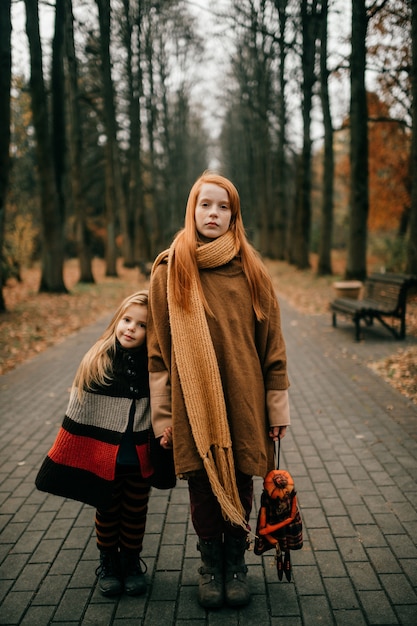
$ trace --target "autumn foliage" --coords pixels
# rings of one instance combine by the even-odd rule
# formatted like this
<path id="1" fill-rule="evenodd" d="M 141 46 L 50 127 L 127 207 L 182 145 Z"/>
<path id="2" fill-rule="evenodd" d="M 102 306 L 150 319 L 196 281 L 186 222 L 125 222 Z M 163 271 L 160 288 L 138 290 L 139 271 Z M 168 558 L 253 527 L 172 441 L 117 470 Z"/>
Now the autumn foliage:
<path id="1" fill-rule="evenodd" d="M 409 162 L 411 135 L 408 129 L 404 125 L 390 119 L 388 108 L 375 94 L 369 93 L 368 98 L 369 128 L 369 178 L 370 208 L 368 224 L 370 230 L 387 230 L 398 229 L 403 215 L 410 207 L 410 196 L 411 184 L 409 172 Z"/>
<path id="2" fill-rule="evenodd" d="M 388 106 L 381 101 L 375 93 L 368 93 L 369 169 L 369 208 L 368 227 L 370 232 L 381 231 L 399 231 L 404 217 L 409 210 L 411 186 L 409 167 L 411 136 L 410 130 L 402 123 L 391 118 Z M 339 197 L 347 201 L 349 194 L 348 186 L 350 178 L 349 143 L 344 132 L 340 137 L 339 145 L 336 145 L 336 188 L 339 192 Z M 349 127 L 348 119 L 345 126 Z"/>

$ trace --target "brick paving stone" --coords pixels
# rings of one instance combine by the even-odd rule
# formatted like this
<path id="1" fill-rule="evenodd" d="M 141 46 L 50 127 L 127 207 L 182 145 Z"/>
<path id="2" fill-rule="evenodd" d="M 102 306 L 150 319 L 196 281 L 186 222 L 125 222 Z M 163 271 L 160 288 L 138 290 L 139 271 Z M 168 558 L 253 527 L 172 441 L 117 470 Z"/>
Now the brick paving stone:
<path id="1" fill-rule="evenodd" d="M 398 606 L 396 608 L 396 612 L 398 619 L 398 623 L 404 626 L 415 626 L 416 622 L 417 608 L 417 604 L 412 605 Z"/>
<path id="2" fill-rule="evenodd" d="M 316 626 L 319 624 L 333 624 L 332 611 L 326 595 L 310 596 L 300 596 L 300 602 L 303 626 Z"/>
<path id="3" fill-rule="evenodd" d="M 62 573 L 55 575 L 51 573 L 44 578 L 37 592 L 32 601 L 32 605 L 49 605 L 58 606 L 70 580 L 70 576 Z"/>
<path id="4" fill-rule="evenodd" d="M 338 515 L 329 515 L 328 520 L 330 528 L 334 537 L 355 537 L 357 533 L 354 526 L 346 515 L 342 516 Z"/>
<path id="5" fill-rule="evenodd" d="M 377 574 L 386 573 L 397 573 L 401 571 L 401 567 L 400 563 L 394 556 L 391 550 L 387 547 L 385 548 L 368 548 L 367 551 L 370 561 L 374 569 Z"/>
<path id="6" fill-rule="evenodd" d="M 346 575 L 345 577 L 335 578 L 326 578 L 324 581 L 326 592 L 333 610 L 351 610 L 360 608 L 353 584 Z"/>
<path id="7" fill-rule="evenodd" d="M 398 620 L 392 606 L 391 606 L 387 597 L 383 591 L 363 591 L 359 593 L 359 598 L 364 608 L 365 614 L 369 622 L 373 626 L 375 625 L 394 626 L 398 624 Z"/>
<path id="8" fill-rule="evenodd" d="M 335 541 L 329 528 L 324 528 L 314 529 L 314 528 L 309 530 L 309 535 L 313 550 L 334 550 L 336 546 Z"/>
<path id="9" fill-rule="evenodd" d="M 371 564 L 362 562 L 356 564 L 354 563 L 348 564 L 348 569 L 352 580 L 357 590 L 374 590 L 381 589 L 380 577 L 378 577 Z"/>
<path id="10" fill-rule="evenodd" d="M 239 626 L 252 626 L 255 624 L 268 624 L 270 619 L 268 607 L 264 599 L 257 596 L 254 596 L 248 607 L 243 610 L 238 612 L 234 609 L 230 609 L 230 624 L 233 624 L 232 620 L 237 618 L 237 613 L 239 613 Z M 219 620 L 217 623 L 222 626 L 224 622 Z"/>
<path id="11" fill-rule="evenodd" d="M 323 578 L 337 578 L 346 576 L 346 568 L 339 552 L 335 550 L 333 551 L 316 551 L 315 556 L 319 569 Z"/>
<path id="12" fill-rule="evenodd" d="M 152 586 L 150 590 L 150 595 L 152 600 L 171 601 L 175 601 L 177 597 L 180 584 L 181 571 L 158 571 L 153 580 Z"/>
<path id="13" fill-rule="evenodd" d="M 218 611 L 214 611 L 210 613 L 208 621 L 209 626 L 237 626 L 241 624 L 248 623 L 247 619 L 253 619 L 253 613 L 250 614 L 249 606 L 245 611 L 244 616 L 240 615 L 238 611 L 231 610 L 226 608 L 219 612 Z M 191 624 L 188 621 L 188 626 Z M 184 619 L 184 625 L 186 622 Z M 262 610 L 261 613 L 262 616 Z M 259 623 L 259 617 L 258 620 Z"/>
<path id="14" fill-rule="evenodd" d="M 83 624 L 86 626 L 97 626 L 101 624 L 105 625 L 111 623 L 114 615 L 114 606 L 107 604 L 98 604 L 94 605 L 90 604 L 87 608 L 83 617 Z"/>
<path id="15" fill-rule="evenodd" d="M 300 608 L 296 592 L 296 588 L 294 584 L 284 584 L 275 582 L 270 584 L 268 587 L 269 602 L 271 607 L 271 615 L 274 617 L 280 616 L 285 618 L 285 620 L 290 616 L 300 617 Z"/>
<path id="16" fill-rule="evenodd" d="M 36 564 L 28 563 L 23 569 L 18 578 L 13 588 L 13 591 L 36 591 L 39 586 L 39 581 L 43 579 L 47 572 L 49 568 L 49 564 L 44 563 L 40 564 Z"/>
<path id="17" fill-rule="evenodd" d="M 253 597 L 249 607 L 207 612 L 197 602 L 197 572 L 200 562 L 196 538 L 190 519 L 188 491 L 185 481 L 178 481 L 176 489 L 165 491 L 152 490 L 143 555 L 147 565 L 148 593 L 138 598 L 104 598 L 97 588 L 95 570 L 99 562 L 94 533 L 94 508 L 36 491 L 34 484 L 35 473 L 55 437 L 68 401 L 68 391 L 78 362 L 109 320 L 101 320 L 0 378 L 0 621 L 1 625 L 118 626 L 253 626 L 374 626 L 414 626 L 417 609 L 417 482 L 417 409 L 370 370 L 366 362 L 389 355 L 399 347 L 383 329 L 367 329 L 365 342 L 353 342 L 352 327 L 332 329 L 329 316 L 303 316 L 282 302 L 283 326 L 288 352 L 292 425 L 282 447 L 281 465 L 293 473 L 304 523 L 304 550 L 292 553 L 293 581 L 278 581 L 273 550 L 261 557 L 247 552 L 248 575 Z M 263 479 L 255 478 L 255 503 L 250 523 L 254 529 Z M 417 343 L 409 338 L 400 347 Z"/>
<path id="18" fill-rule="evenodd" d="M 381 574 L 380 579 L 388 597 L 389 597 L 394 605 L 412 604 L 417 605 L 417 596 L 415 591 L 410 584 L 407 579 L 403 574 L 389 573 L 391 574 Z"/>
<path id="19" fill-rule="evenodd" d="M 334 498 L 321 498 L 320 503 L 323 510 L 327 516 L 346 516 L 347 510 L 345 505 L 340 497 Z"/>
<path id="20" fill-rule="evenodd" d="M 405 535 L 388 535 L 387 538 L 387 543 L 390 545 L 391 549 L 397 558 L 408 558 L 417 559 L 417 547 L 414 541 L 409 537 Z"/>
<path id="21" fill-rule="evenodd" d="M 28 591 L 15 592 L 11 591 L 5 598 L 1 606 L 1 623 L 5 625 L 8 624 L 14 625 L 20 623 L 26 611 L 32 597 L 32 592 Z"/>
<path id="22" fill-rule="evenodd" d="M 111 600 L 111 602 L 115 607 L 115 620 L 123 620 L 140 619 L 144 616 L 146 607 L 148 600 L 148 595 L 136 597 L 124 596 L 119 597 L 121 598 L 116 600 Z M 97 596 L 102 604 L 103 598 L 98 592 Z"/>
<path id="23" fill-rule="evenodd" d="M 324 590 L 323 583 L 320 573 L 317 567 L 313 566 L 304 566 L 297 569 L 294 574 L 294 579 L 300 594 L 305 595 L 318 595 L 323 594 Z"/>
<path id="24" fill-rule="evenodd" d="M 333 615 L 337 626 L 366 626 L 367 623 L 361 611 L 359 610 L 335 610 Z"/>
<path id="25" fill-rule="evenodd" d="M 374 518 L 362 502 L 360 505 L 355 505 L 347 507 L 347 512 L 354 526 L 365 524 L 371 524 L 374 522 Z"/>
<path id="26" fill-rule="evenodd" d="M 54 618 L 55 621 L 79 621 L 84 613 L 91 591 L 90 589 L 71 589 L 67 588 L 64 593 L 56 612 Z"/>
<path id="27" fill-rule="evenodd" d="M 301 626 L 302 624 L 302 618 L 300 617 L 286 617 L 285 620 L 285 626 Z M 270 622 L 271 626 L 282 626 L 282 619 L 280 618 L 275 619 L 277 618 L 272 617 Z"/>
<path id="28" fill-rule="evenodd" d="M 34 606 L 32 605 L 25 614 L 23 618 L 20 622 L 21 626 L 44 626 L 50 623 L 52 618 L 55 611 L 55 606 Z"/>
<path id="29" fill-rule="evenodd" d="M 21 572 L 29 559 L 30 555 L 26 554 L 22 554 L 8 553 L 1 564 L 0 569 L 0 576 L 2 580 L 12 579 L 13 580 L 18 578 Z"/>
<path id="30" fill-rule="evenodd" d="M 399 564 L 404 572 L 405 572 L 407 576 L 414 588 L 417 588 L 417 568 L 416 564 L 415 559 L 411 558 L 409 559 L 400 559 Z M 395 574 L 395 570 L 393 570 Z"/>
<path id="31" fill-rule="evenodd" d="M 361 542 L 365 548 L 372 547 L 382 547 L 386 546 L 386 539 L 383 533 L 379 527 L 375 524 L 362 524 L 357 526 L 357 528 Z"/>

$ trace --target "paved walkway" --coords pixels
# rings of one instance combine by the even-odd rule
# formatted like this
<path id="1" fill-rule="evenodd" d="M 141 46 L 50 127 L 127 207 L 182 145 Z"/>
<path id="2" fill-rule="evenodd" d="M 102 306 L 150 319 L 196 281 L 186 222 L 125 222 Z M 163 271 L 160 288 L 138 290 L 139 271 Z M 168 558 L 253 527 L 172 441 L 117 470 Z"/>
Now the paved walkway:
<path id="1" fill-rule="evenodd" d="M 417 418 L 417 408 L 389 387 L 366 366 L 367 359 L 381 357 L 405 346 L 377 327 L 366 331 L 364 343 L 355 344 L 353 324 L 342 322 L 337 330 L 331 328 L 330 316 L 301 316 L 282 302 L 284 331 L 288 347 L 293 425 L 283 444 L 282 467 L 288 468 L 294 476 L 304 522 L 305 547 L 292 555 L 294 574 L 292 583 L 278 581 L 271 554 L 261 557 L 248 552 L 249 576 L 253 593 L 252 604 L 240 611 L 228 609 L 207 613 L 196 602 L 197 556 L 196 539 L 189 517 L 187 488 L 182 482 L 171 492 L 156 491 L 152 494 L 143 556 L 148 565 L 149 590 L 145 597 L 109 599 L 102 597 L 96 587 L 95 571 L 97 560 L 91 507 L 38 492 L 34 485 L 35 473 L 54 438 L 66 408 L 69 388 L 79 360 L 104 327 L 105 319 L 73 336 L 0 378 L 0 561 L 1 565 L 0 618 L 1 625 L 62 625 L 229 626 L 323 626 L 415 625 L 417 621 Z M 262 484 L 257 478 L 253 527 Z"/>

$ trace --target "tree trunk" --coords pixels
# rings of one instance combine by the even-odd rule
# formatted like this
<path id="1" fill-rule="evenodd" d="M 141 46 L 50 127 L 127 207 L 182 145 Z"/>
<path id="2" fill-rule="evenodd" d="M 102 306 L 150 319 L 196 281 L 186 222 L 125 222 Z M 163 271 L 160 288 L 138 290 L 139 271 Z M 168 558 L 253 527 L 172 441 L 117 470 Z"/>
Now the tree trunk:
<path id="1" fill-rule="evenodd" d="M 116 234 L 116 216 L 118 212 L 124 243 L 126 245 L 126 232 L 127 228 L 126 205 L 122 183 L 121 167 L 117 139 L 117 129 L 114 90 L 111 72 L 110 45 L 110 33 L 111 11 L 110 0 L 96 0 L 99 12 L 101 73 L 103 86 L 103 98 L 104 120 L 107 141 L 106 154 L 108 161 L 106 168 L 106 185 L 107 189 L 106 196 L 106 202 L 114 205 L 106 207 L 107 218 L 114 221 L 107 226 L 107 234 L 109 238 Z M 108 264 L 106 268 L 106 276 L 117 276 L 116 263 L 116 243 L 107 239 L 106 257 Z"/>
<path id="2" fill-rule="evenodd" d="M 275 6 L 278 12 L 279 18 L 279 83 L 278 106 L 278 136 L 277 157 L 276 180 L 276 189 L 275 193 L 277 200 L 274 257 L 283 260 L 285 257 L 286 235 L 288 220 L 286 182 L 287 169 L 286 148 L 286 126 L 287 120 L 286 97 L 286 87 L 285 68 L 287 52 L 286 34 L 287 16 L 287 8 L 288 0 L 275 0 Z"/>
<path id="3" fill-rule="evenodd" d="M 296 253 L 297 246 L 298 244 L 296 223 L 298 211 L 298 206 L 300 202 L 301 192 L 303 179 L 302 178 L 302 159 L 301 155 L 296 155 L 294 158 L 294 170 L 295 186 L 294 200 L 290 208 L 288 219 L 288 228 L 286 238 L 286 244 L 285 251 L 286 249 L 285 260 L 289 263 L 295 265 L 297 260 Z"/>
<path id="4" fill-rule="evenodd" d="M 303 38 L 302 58 L 303 78 L 303 99 L 302 106 L 303 128 L 303 143 L 301 161 L 301 186 L 299 192 L 299 198 L 296 204 L 296 214 L 295 221 L 296 235 L 295 264 L 300 269 L 309 268 L 309 253 L 311 222 L 311 153 L 312 149 L 311 132 L 311 115 L 313 88 L 315 80 L 314 67 L 316 47 L 317 21 L 317 0 L 313 0 L 310 5 L 308 0 L 301 0 L 301 14 Z"/>
<path id="5" fill-rule="evenodd" d="M 112 168 L 112 164 L 111 147 L 108 141 L 105 146 L 105 199 L 106 221 L 106 244 L 105 249 L 106 271 L 106 276 L 113 277 L 117 276 L 117 259 L 116 236 L 115 194 L 114 187 L 114 178 Z"/>
<path id="6" fill-rule="evenodd" d="M 125 67 L 127 80 L 128 102 L 130 133 L 128 155 L 129 155 L 127 189 L 126 206 L 126 217 L 123 221 L 123 249 L 124 265 L 127 267 L 134 267 L 136 263 L 134 246 L 135 228 L 135 214 L 137 199 L 137 192 L 140 182 L 138 178 L 140 175 L 140 134 L 138 133 L 139 121 L 139 96 L 137 87 L 134 83 L 133 62 L 133 24 L 129 0 L 123 0 L 123 7 L 124 25 L 122 39 L 126 56 Z M 140 65 L 139 58 L 136 63 Z"/>
<path id="7" fill-rule="evenodd" d="M 411 178 L 412 182 L 411 203 L 411 207 L 409 217 L 409 225 L 407 249 L 406 271 L 413 274 L 417 275 L 417 0 L 411 0 L 411 7 L 412 13 L 411 17 L 412 47 L 412 61 L 411 78 L 412 100 L 412 136 L 411 159 Z"/>
<path id="8" fill-rule="evenodd" d="M 65 83 L 64 64 L 66 13 L 66 0 L 56 0 L 55 11 L 55 27 L 52 45 L 52 60 L 51 83 L 52 107 L 52 139 L 53 159 L 57 192 L 58 193 L 60 217 L 62 224 L 65 224 L 66 209 L 66 156 L 67 152 L 66 133 L 65 106 Z"/>
<path id="9" fill-rule="evenodd" d="M 70 178 L 76 223 L 76 236 L 78 257 L 80 266 L 80 283 L 95 283 L 92 269 L 92 257 L 89 242 L 89 231 L 87 225 L 87 209 L 83 192 L 84 183 L 83 166 L 83 137 L 79 102 L 80 98 L 78 86 L 78 72 L 74 41 L 73 16 L 72 0 L 66 0 L 67 4 L 66 39 L 66 49 L 68 65 L 68 79 L 69 141 Z"/>
<path id="10" fill-rule="evenodd" d="M 125 255 L 124 262 L 126 266 L 140 265 L 148 259 L 148 253 L 144 246 L 146 239 L 143 232 L 144 222 L 143 218 L 144 204 L 141 159 L 141 147 L 142 143 L 141 126 L 140 98 L 142 93 L 141 48 L 142 5 L 139 1 L 137 8 L 139 13 L 136 17 L 135 24 L 131 20 L 129 0 L 123 0 L 126 23 L 126 67 L 128 86 L 130 134 L 129 147 L 129 163 L 127 191 L 127 236 L 130 240 L 128 245 L 129 253 L 125 250 L 125 254 L 129 254 L 128 259 Z M 134 25 L 137 31 L 136 40 L 136 72 L 133 68 L 133 56 L 132 49 Z"/>
<path id="11" fill-rule="evenodd" d="M 350 213 L 346 273 L 346 278 L 362 280 L 366 278 L 367 270 L 366 263 L 367 241 L 367 223 L 369 207 L 368 168 L 368 115 L 365 82 L 366 56 L 366 39 L 368 22 L 365 0 L 352 0 L 351 68 L 351 89 L 350 120 L 351 130 L 350 153 L 351 176 L 350 185 Z"/>
<path id="12" fill-rule="evenodd" d="M 30 84 L 33 117 L 36 139 L 37 162 L 39 175 L 41 194 L 42 248 L 42 273 L 40 287 L 40 291 L 63 293 L 67 291 L 63 279 L 64 245 L 63 231 L 64 227 L 56 183 L 55 172 L 50 134 L 47 94 L 44 82 L 41 44 L 39 28 L 38 0 L 25 0 L 26 12 L 26 30 L 29 42 L 31 71 Z"/>
<path id="13" fill-rule="evenodd" d="M 130 89 L 130 160 L 128 210 L 133 222 L 133 252 L 135 264 L 140 266 L 151 259 L 149 244 L 146 233 L 144 192 L 142 164 L 141 158 L 142 148 L 141 106 L 140 99 L 143 94 L 143 79 L 141 62 L 142 46 L 142 22 L 143 16 L 142 3 L 138 1 L 138 11 L 136 27 L 137 65 L 136 73 L 131 66 Z"/>
<path id="14" fill-rule="evenodd" d="M 149 204 L 148 211 L 149 215 L 150 241 L 151 256 L 154 257 L 160 251 L 160 247 L 162 243 L 161 227 L 159 222 L 156 203 L 156 187 L 157 173 L 155 147 L 155 136 L 157 121 L 157 117 L 154 72 L 153 58 L 154 56 L 152 44 L 153 36 L 152 12 L 149 11 L 147 29 L 145 35 L 145 52 L 147 69 L 148 91 L 146 98 L 146 124 L 148 147 L 149 170 L 147 190 L 149 197 Z"/>
<path id="15" fill-rule="evenodd" d="M 331 252 L 333 221 L 333 197 L 334 175 L 333 129 L 331 116 L 328 86 L 327 51 L 327 46 L 328 0 L 322 0 L 320 42 L 320 75 L 321 99 L 323 114 L 324 133 L 323 182 L 322 208 L 321 215 L 321 223 L 317 271 L 318 275 L 323 275 L 332 274 L 331 257 Z"/>
<path id="16" fill-rule="evenodd" d="M 3 292 L 3 288 L 6 281 L 4 257 L 3 259 L 6 202 L 10 165 L 10 133 L 11 111 L 10 101 L 11 91 L 11 0 L 3 0 L 0 4 L 0 118 L 1 122 L 0 127 L 0 313 L 6 310 Z"/>

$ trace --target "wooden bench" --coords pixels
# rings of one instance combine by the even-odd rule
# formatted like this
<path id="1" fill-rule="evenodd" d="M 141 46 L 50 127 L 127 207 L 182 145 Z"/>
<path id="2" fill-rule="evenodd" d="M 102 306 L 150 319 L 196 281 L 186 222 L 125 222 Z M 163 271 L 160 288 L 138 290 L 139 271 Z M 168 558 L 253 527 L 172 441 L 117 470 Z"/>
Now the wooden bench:
<path id="1" fill-rule="evenodd" d="M 332 312 L 332 325 L 336 328 L 336 315 L 340 314 L 351 317 L 355 325 L 357 342 L 361 339 L 361 329 L 360 322 L 364 319 L 366 326 L 372 326 L 374 317 L 398 339 L 404 339 L 406 335 L 406 306 L 408 290 L 417 286 L 417 277 L 405 274 L 375 273 L 367 278 L 364 284 L 364 291 L 363 298 L 359 300 L 348 298 L 336 298 L 329 304 Z M 399 328 L 395 321 L 399 319 Z"/>

